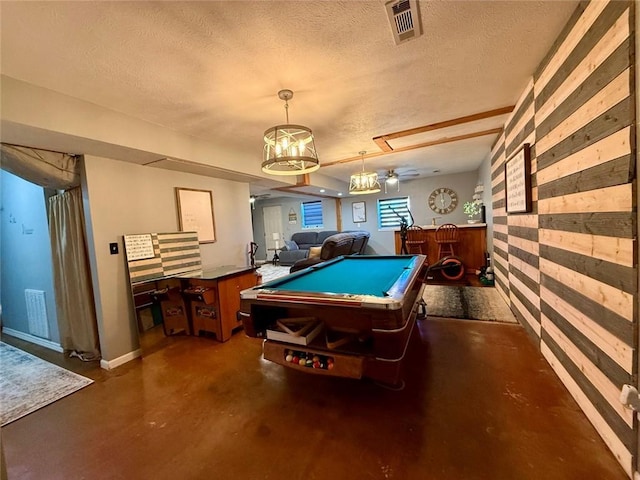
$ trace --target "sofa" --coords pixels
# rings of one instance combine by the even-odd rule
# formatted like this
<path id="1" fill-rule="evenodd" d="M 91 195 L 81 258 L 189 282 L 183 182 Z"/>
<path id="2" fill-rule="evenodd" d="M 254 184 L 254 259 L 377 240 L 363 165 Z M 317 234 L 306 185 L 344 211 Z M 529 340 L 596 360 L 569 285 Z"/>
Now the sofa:
<path id="1" fill-rule="evenodd" d="M 292 265 L 290 269 L 290 273 L 315 265 L 342 255 L 348 255 L 363 254 L 367 246 L 370 235 L 370 233 L 365 231 L 351 231 L 345 232 L 337 233 L 326 238 L 321 247 L 318 255 L 299 260 Z"/>
<path id="2" fill-rule="evenodd" d="M 337 231 L 329 230 L 327 231 L 305 231 L 293 233 L 290 240 L 285 240 L 283 248 L 278 253 L 280 265 L 290 266 L 300 260 L 305 259 L 309 256 L 310 247 L 321 247 L 325 239 L 339 232 Z"/>

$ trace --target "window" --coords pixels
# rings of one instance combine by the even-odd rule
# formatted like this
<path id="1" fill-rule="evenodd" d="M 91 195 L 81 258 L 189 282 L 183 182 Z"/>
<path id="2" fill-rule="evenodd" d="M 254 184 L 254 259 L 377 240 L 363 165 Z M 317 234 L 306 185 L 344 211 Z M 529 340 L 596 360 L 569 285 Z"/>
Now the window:
<path id="1" fill-rule="evenodd" d="M 302 212 L 302 228 L 323 228 L 323 224 L 322 201 L 314 201 L 312 202 L 303 202 L 301 210 Z"/>
<path id="2" fill-rule="evenodd" d="M 401 221 L 401 217 L 405 218 L 409 225 L 413 222 L 409 210 L 409 197 L 398 197 L 396 198 L 378 199 L 378 225 L 379 229 L 396 229 L 400 227 Z"/>

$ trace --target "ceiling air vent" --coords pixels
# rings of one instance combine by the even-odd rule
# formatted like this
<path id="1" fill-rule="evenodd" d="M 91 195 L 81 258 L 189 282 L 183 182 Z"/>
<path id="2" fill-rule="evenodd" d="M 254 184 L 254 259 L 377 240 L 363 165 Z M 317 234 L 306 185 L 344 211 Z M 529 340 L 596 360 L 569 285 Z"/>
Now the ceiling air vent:
<path id="1" fill-rule="evenodd" d="M 419 18 L 417 0 L 393 0 L 386 3 L 385 6 L 394 38 L 395 44 L 400 44 L 415 38 L 421 35 L 420 23 Z"/>

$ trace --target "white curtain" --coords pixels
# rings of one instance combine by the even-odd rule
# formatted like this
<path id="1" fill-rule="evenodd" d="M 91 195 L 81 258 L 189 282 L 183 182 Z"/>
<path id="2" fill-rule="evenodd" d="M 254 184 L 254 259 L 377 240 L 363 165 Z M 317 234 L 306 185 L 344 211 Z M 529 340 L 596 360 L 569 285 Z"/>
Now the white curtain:
<path id="1" fill-rule="evenodd" d="M 84 232 L 84 220 L 81 189 L 75 188 L 66 192 L 50 197 L 48 202 L 50 233 L 52 251 L 55 295 L 62 347 L 72 355 L 86 361 L 94 360 L 100 357 L 97 325 L 89 264 Z"/>

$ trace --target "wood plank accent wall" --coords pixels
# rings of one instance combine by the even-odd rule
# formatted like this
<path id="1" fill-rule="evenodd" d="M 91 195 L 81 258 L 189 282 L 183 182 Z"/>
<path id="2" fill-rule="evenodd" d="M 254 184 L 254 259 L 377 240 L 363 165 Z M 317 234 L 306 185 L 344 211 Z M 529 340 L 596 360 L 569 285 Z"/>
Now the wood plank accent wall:
<path id="1" fill-rule="evenodd" d="M 539 344 L 541 351 L 630 477 L 637 468 L 638 424 L 632 412 L 622 407 L 618 399 L 623 383 L 637 385 L 638 267 L 636 184 L 634 26 L 635 4 L 630 1 L 583 1 L 526 87 L 491 154 L 494 219 L 493 258 L 497 287 L 522 325 Z M 504 164 L 525 142 L 531 145 L 533 211 L 525 214 L 505 214 Z"/>
<path id="2" fill-rule="evenodd" d="M 189 272 L 197 271 L 202 269 L 198 237 L 196 232 L 173 232 L 169 233 L 150 233 L 154 251 L 154 257 L 146 259 L 127 261 L 128 269 L 131 285 L 165 277 L 169 277 Z"/>

